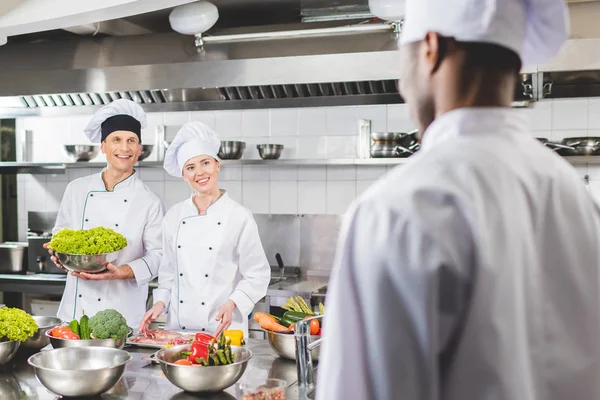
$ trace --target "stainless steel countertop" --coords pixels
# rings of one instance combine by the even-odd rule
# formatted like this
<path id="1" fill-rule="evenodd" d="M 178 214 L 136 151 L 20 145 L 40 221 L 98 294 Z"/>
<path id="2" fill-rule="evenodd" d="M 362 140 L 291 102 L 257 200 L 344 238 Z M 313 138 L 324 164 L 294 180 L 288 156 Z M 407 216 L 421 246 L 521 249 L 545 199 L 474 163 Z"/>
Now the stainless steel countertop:
<path id="1" fill-rule="evenodd" d="M 288 277 L 283 280 L 274 283 L 269 286 L 267 293 L 268 296 L 281 297 L 297 296 L 310 297 L 311 294 L 317 291 L 328 283 L 328 277 L 316 276 L 318 277 Z M 0 274 L 0 281 L 7 281 L 26 282 L 32 284 L 37 283 L 42 284 L 47 283 L 58 284 L 66 282 L 66 275 L 58 274 L 46 274 L 41 273 L 37 274 Z M 149 288 L 156 288 L 158 284 L 156 279 L 149 283 Z"/>
<path id="2" fill-rule="evenodd" d="M 197 399 L 224 400 L 236 400 L 236 394 L 235 385 L 218 394 L 210 396 L 197 396 L 186 393 L 169 382 L 163 374 L 159 365 L 153 364 L 145 359 L 156 350 L 128 346 L 124 348 L 133 355 L 132 361 L 128 364 L 122 378 L 111 390 L 100 397 L 102 399 L 134 399 L 139 400 L 154 399 L 159 400 L 170 399 L 174 400 Z M 289 386 L 287 396 L 288 400 L 305 399 L 305 394 L 294 384 L 297 380 L 296 366 L 294 362 L 279 358 L 272 350 L 267 341 L 250 339 L 247 346 L 253 353 L 253 357 L 249 362 L 247 369 L 239 382 L 257 379 L 277 378 L 286 380 Z M 40 400 L 59 399 L 60 397 L 48 391 L 36 378 L 32 367 L 27 364 L 27 357 L 33 353 L 27 354 L 20 349 L 16 357 L 8 364 L 0 367 L 0 398 L 4 400 L 29 398 Z M 52 346 L 48 346 L 43 351 L 50 350 Z"/>

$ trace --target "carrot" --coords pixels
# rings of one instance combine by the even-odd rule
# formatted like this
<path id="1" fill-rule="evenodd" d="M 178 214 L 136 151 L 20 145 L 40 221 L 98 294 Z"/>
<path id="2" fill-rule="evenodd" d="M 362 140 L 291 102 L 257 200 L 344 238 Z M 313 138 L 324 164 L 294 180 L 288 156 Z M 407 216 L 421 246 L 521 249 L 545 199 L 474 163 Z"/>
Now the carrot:
<path id="1" fill-rule="evenodd" d="M 256 312 L 253 318 L 263 329 L 278 332 L 287 332 L 288 328 L 285 327 L 277 322 L 275 318 L 267 314 L 260 312 Z"/>

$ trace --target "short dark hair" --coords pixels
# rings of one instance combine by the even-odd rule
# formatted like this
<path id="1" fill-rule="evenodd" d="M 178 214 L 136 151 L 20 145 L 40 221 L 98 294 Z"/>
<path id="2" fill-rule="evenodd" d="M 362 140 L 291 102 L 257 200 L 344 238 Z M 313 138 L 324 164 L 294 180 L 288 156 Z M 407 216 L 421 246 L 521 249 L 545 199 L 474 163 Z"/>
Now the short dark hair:
<path id="1" fill-rule="evenodd" d="M 466 64 L 472 67 L 485 69 L 489 71 L 493 71 L 504 74 L 517 74 L 521 71 L 522 63 L 518 54 L 511 50 L 502 46 L 490 43 L 472 42 L 465 42 L 455 41 L 457 47 L 463 50 L 466 54 Z"/>

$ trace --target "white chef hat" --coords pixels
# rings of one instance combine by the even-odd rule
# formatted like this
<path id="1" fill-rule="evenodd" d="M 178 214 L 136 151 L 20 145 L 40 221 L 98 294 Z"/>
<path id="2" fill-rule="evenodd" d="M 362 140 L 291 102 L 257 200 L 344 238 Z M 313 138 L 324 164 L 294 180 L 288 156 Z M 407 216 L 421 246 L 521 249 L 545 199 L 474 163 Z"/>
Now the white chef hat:
<path id="1" fill-rule="evenodd" d="M 209 126 L 197 121 L 192 121 L 183 125 L 169 146 L 165 154 L 164 169 L 171 175 L 175 177 L 181 177 L 184 165 L 191 158 L 201 155 L 207 155 L 219 161 L 218 154 L 221 144 L 219 137 Z"/>
<path id="2" fill-rule="evenodd" d="M 110 133 L 120 130 L 130 131 L 136 133 L 141 140 L 141 129 L 146 128 L 147 124 L 146 114 L 140 105 L 131 100 L 123 99 L 118 99 L 99 109 L 94 115 L 84 131 L 86 135 L 92 143 L 99 143 L 105 139 Z"/>
<path id="3" fill-rule="evenodd" d="M 524 65 L 529 66 L 546 61 L 558 53 L 562 44 L 568 37 L 569 30 L 568 13 L 564 0 L 406 0 L 405 19 L 402 31 L 401 43 L 421 41 L 429 30 L 465 42 L 482 42 L 500 45 L 519 54 Z"/>

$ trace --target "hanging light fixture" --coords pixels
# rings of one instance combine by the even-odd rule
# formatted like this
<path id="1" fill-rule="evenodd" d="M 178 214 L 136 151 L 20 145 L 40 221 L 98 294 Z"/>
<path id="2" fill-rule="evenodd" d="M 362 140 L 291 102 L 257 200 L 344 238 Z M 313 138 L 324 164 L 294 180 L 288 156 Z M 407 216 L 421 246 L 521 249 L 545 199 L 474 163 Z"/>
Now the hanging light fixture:
<path id="1" fill-rule="evenodd" d="M 174 8 L 169 16 L 169 21 L 172 29 L 179 33 L 186 35 L 200 35 L 209 29 L 217 22 L 219 15 L 217 7 L 213 4 L 207 1 L 199 1 L 197 2 L 191 3 Z"/>
<path id="2" fill-rule="evenodd" d="M 369 0 L 369 6 L 371 13 L 381 19 L 389 21 L 400 21 L 404 17 L 405 7 L 405 0 Z"/>

